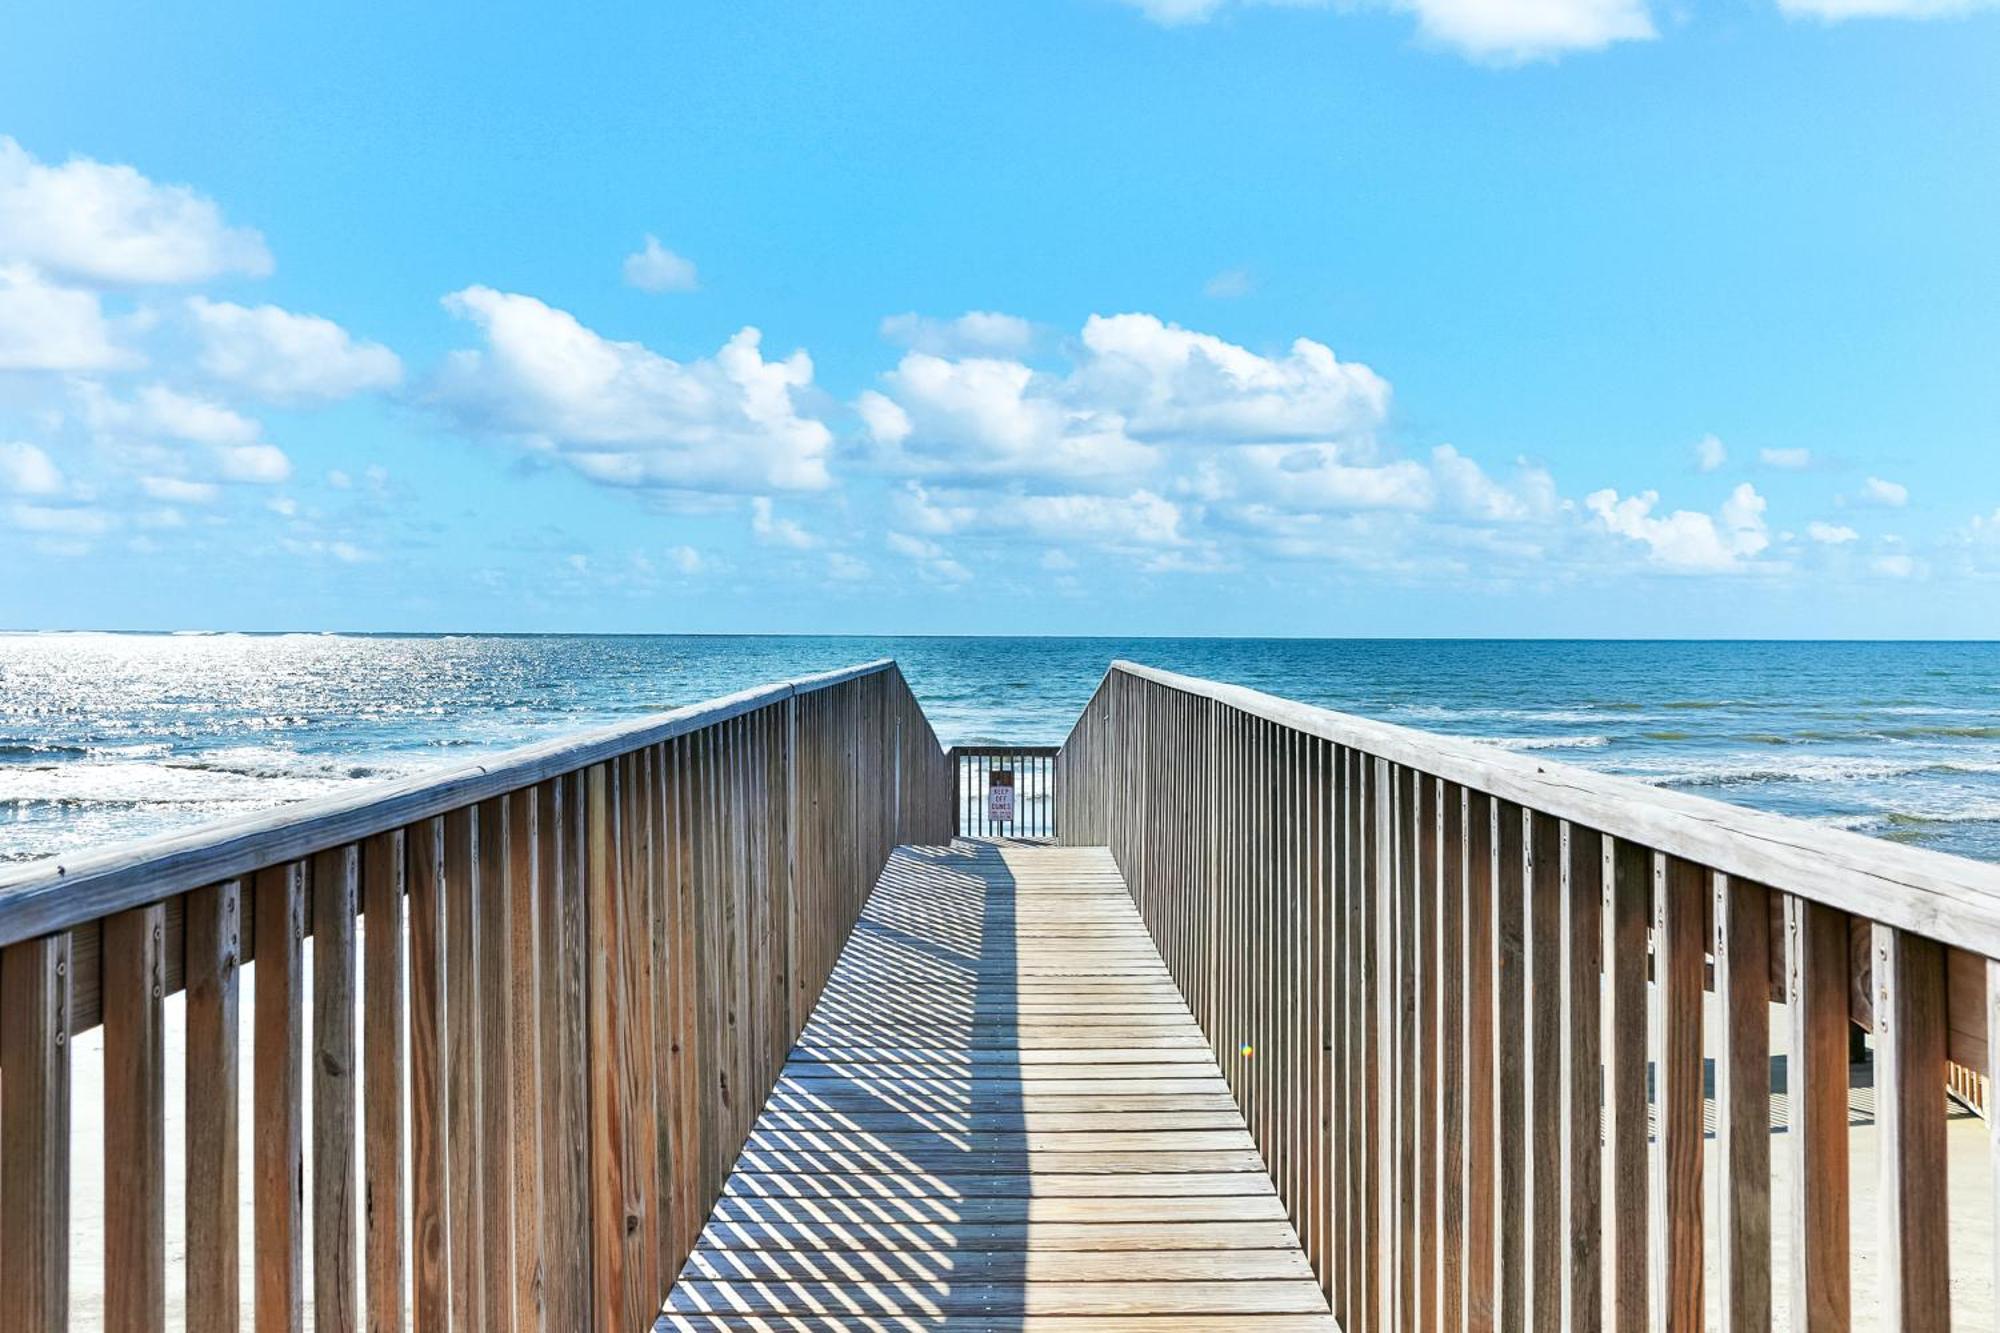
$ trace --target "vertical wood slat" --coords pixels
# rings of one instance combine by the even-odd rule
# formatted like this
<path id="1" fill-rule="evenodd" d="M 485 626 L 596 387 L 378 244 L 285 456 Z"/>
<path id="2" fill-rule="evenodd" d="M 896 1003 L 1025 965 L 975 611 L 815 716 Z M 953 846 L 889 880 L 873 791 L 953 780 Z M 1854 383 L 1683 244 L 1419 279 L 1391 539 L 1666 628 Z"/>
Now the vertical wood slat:
<path id="1" fill-rule="evenodd" d="M 1531 1038 L 1526 1019 L 1525 901 L 1528 887 L 1526 811 L 1511 802 L 1496 801 L 1496 874 L 1494 890 L 1494 934 L 1496 1085 L 1495 1091 L 1496 1223 L 1498 1322 L 1499 1333 L 1525 1333 L 1528 1316 L 1527 1158 L 1529 1137 L 1526 1116 L 1527 1056 Z"/>
<path id="2" fill-rule="evenodd" d="M 448 1281 L 453 1330 L 484 1329 L 485 1261 L 481 1125 L 478 1078 L 481 1004 L 478 925 L 483 901 L 478 846 L 482 834 L 480 809 L 469 807 L 448 813 L 444 821 L 445 929 L 444 933 L 445 1071 L 445 1145 L 449 1160 L 447 1190 Z"/>
<path id="3" fill-rule="evenodd" d="M 511 1333 L 515 1317 L 514 1207 L 512 1101 L 508 1086 L 514 1047 L 511 962 L 513 906 L 510 885 L 510 802 L 496 797 L 478 806 L 477 871 L 479 906 L 476 916 L 478 987 L 477 1131 L 481 1168 L 477 1206 L 483 1223 L 483 1331 Z"/>
<path id="4" fill-rule="evenodd" d="M 1726 1333 L 1768 1333 L 1772 1326 L 1772 1233 L 1770 1153 L 1770 959 L 1767 893 L 1760 885 L 1717 873 L 1713 878 L 1714 962 L 1722 1048 L 1716 1060 L 1717 1164 L 1720 1191 L 1722 1325 Z"/>
<path id="5" fill-rule="evenodd" d="M 1705 871 L 1678 857 L 1654 855 L 1654 929 L 1657 1012 L 1653 1026 L 1653 1054 L 1658 1090 L 1658 1149 L 1653 1157 L 1655 1178 L 1650 1200 L 1655 1328 L 1665 1333 L 1700 1333 L 1704 1312 L 1702 1159 L 1704 1136 L 1703 1000 L 1707 949 L 1704 935 Z"/>
<path id="6" fill-rule="evenodd" d="M 1792 1118 L 1786 1139 L 1792 1154 L 1788 1207 L 1792 1240 L 1789 1283 L 1790 1326 L 1794 1333 L 1830 1333 L 1851 1327 L 1850 1238 L 1848 921 L 1844 914 L 1790 894 L 1785 899 L 1786 979 L 1789 1027 L 1788 1090 Z"/>
<path id="7" fill-rule="evenodd" d="M 543 1175 L 541 1109 L 546 1090 L 542 1065 L 542 1027 L 538 930 L 542 881 L 540 788 L 529 787 L 508 796 L 507 891 L 510 902 L 506 948 L 511 1027 L 506 1075 L 511 1105 L 508 1152 L 511 1159 L 514 1261 L 510 1275 L 516 1327 L 535 1333 L 544 1327 L 543 1248 Z"/>
<path id="8" fill-rule="evenodd" d="M 404 1327 L 407 1238 L 405 1232 L 404 1115 L 406 1079 L 403 1055 L 405 1004 L 405 903 L 408 861 L 404 830 L 394 830 L 367 838 L 362 851 L 362 904 L 364 915 L 363 1002 L 363 1221 L 367 1327 L 371 1333 L 394 1333 Z"/>
<path id="9" fill-rule="evenodd" d="M 196 890 L 187 896 L 185 936 L 186 1018 L 186 1104 L 197 1112 L 186 1116 L 186 1324 L 189 1329 L 237 1329 L 240 1323 L 239 1116 L 240 1077 L 239 975 L 242 952 L 242 890 L 234 880 Z"/>
<path id="10" fill-rule="evenodd" d="M 113 1333 L 145 1333 L 165 1329 L 165 1118 L 163 1005 L 165 990 L 165 905 L 157 903 L 116 913 L 103 922 L 102 977 L 104 1036 L 104 1184 L 107 1202 L 104 1233 L 105 1327 Z"/>
<path id="11" fill-rule="evenodd" d="M 302 1044 L 304 987 L 305 863 L 293 862 L 256 873 L 253 1138 L 254 1202 L 257 1236 L 255 1323 L 258 1333 L 299 1333 L 303 1325 L 303 1158 L 302 1131 L 304 1084 Z"/>
<path id="12" fill-rule="evenodd" d="M 446 902 L 445 819 L 436 818 L 412 827 L 406 835 L 409 930 L 409 1095 L 410 1109 L 412 1317 L 414 1329 L 444 1333 L 453 1328 L 451 1304 L 449 1169 L 447 1088 L 450 1041 L 447 1027 L 445 961 Z"/>
<path id="13" fill-rule="evenodd" d="M 1879 1148 L 1883 1327 L 1896 1333 L 1930 1333 L 1950 1328 L 1949 1255 L 1945 1121 L 1942 1114 L 1946 1043 L 1943 949 L 1937 942 L 1877 923 L 1873 928 L 1873 955 L 1876 1091 L 1880 1144 Z"/>
<path id="14" fill-rule="evenodd" d="M 1468 863 L 1464 912 L 1466 969 L 1470 984 L 1466 1004 L 1466 1222 L 1465 1300 L 1468 1333 L 1489 1333 L 1497 1327 L 1496 1143 L 1496 990 L 1494 801 L 1484 793 L 1468 793 L 1467 829 Z"/>
<path id="15" fill-rule="evenodd" d="M 1650 1327 L 1648 1293 L 1650 1255 L 1648 1190 L 1649 1106 L 1649 931 L 1651 923 L 1652 858 L 1645 849 L 1627 841 L 1608 839 L 1603 897 L 1605 978 L 1605 1039 L 1604 1106 L 1606 1157 L 1604 1201 L 1608 1328 L 1611 1333 L 1641 1333 Z"/>
<path id="16" fill-rule="evenodd" d="M 1602 1104 L 1605 1082 L 1602 1054 L 1604 975 L 1602 944 L 1606 840 L 1595 831 L 1571 825 L 1565 828 L 1564 883 L 1562 887 L 1563 1055 L 1563 1225 L 1568 1239 L 1564 1326 L 1594 1330 L 1602 1325 L 1604 1245 Z"/>
<path id="17" fill-rule="evenodd" d="M 1566 1281 L 1564 1257 L 1569 1235 L 1563 1203 L 1565 1101 L 1562 1059 L 1565 986 L 1563 972 L 1567 917 L 1563 906 L 1568 879 L 1561 822 L 1538 810 L 1528 816 L 1525 869 L 1527 908 L 1524 918 L 1527 1070 L 1528 1283 L 1527 1320 L 1534 1333 L 1557 1333 L 1561 1325 Z"/>
<path id="18" fill-rule="evenodd" d="M 312 868 L 314 1040 L 312 1066 L 313 1136 L 313 1309 L 315 1333 L 359 1333 L 361 1322 L 356 1244 L 358 1214 L 355 1179 L 355 954 L 359 875 L 359 848 L 350 846 L 316 855 Z"/>
<path id="19" fill-rule="evenodd" d="M 68 1318 L 70 1163 L 70 1083 L 71 936 L 66 932 L 9 945 L 0 956 L 0 1067 L 5 1069 L 4 1087 L 0 1087 L 0 1238 L 0 1318 L 21 1331 L 64 1328 Z"/>
<path id="20" fill-rule="evenodd" d="M 1440 1329 L 1455 1333 L 1465 1328 L 1466 1208 L 1465 1144 L 1467 1087 L 1465 1072 L 1467 1003 L 1465 793 L 1456 783 L 1438 782 L 1438 810 L 1441 863 L 1439 882 L 1438 974 L 1440 982 L 1439 1057 L 1441 1095 L 1439 1133 L 1442 1146 L 1438 1185 L 1441 1214 Z"/>

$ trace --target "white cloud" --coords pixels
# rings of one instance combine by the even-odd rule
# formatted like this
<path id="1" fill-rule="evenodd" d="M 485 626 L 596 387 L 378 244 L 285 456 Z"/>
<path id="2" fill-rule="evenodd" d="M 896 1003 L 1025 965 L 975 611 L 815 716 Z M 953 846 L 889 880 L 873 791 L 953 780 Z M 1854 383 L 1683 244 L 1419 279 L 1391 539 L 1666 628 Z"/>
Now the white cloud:
<path id="1" fill-rule="evenodd" d="M 662 246 L 655 236 L 648 234 L 641 249 L 627 256 L 623 262 L 623 276 L 628 285 L 649 293 L 688 292 L 697 290 L 699 285 L 696 267 L 692 261 Z"/>
<path id="2" fill-rule="evenodd" d="M 1145 488 L 1126 495 L 1084 494 L 989 494 L 960 491 L 941 493 L 911 484 L 897 498 L 897 513 L 903 525 L 932 537 L 957 534 L 1009 535 L 1098 544 L 1117 549 L 1172 547 L 1185 544 L 1182 506 Z"/>
<path id="3" fill-rule="evenodd" d="M 1585 498 L 1585 507 L 1596 516 L 1603 530 L 1645 545 L 1654 563 L 1680 572 L 1726 572 L 1739 569 L 1770 545 L 1764 517 L 1766 502 L 1748 482 L 1737 486 L 1722 506 L 1719 517 L 1696 511 L 1680 510 L 1657 517 L 1658 493 L 1651 491 L 1621 499 L 1611 488 L 1595 492 Z"/>
<path id="4" fill-rule="evenodd" d="M 885 317 L 878 328 L 881 336 L 894 344 L 934 355 L 1018 354 L 1028 349 L 1034 340 L 1033 324 L 1019 317 L 992 311 L 971 311 L 952 319 L 929 318 L 912 312 Z"/>
<path id="5" fill-rule="evenodd" d="M 1957 16 L 1992 7 L 2000 0 L 1778 0 L 1779 9 L 1788 16 L 1834 22 L 1860 18 L 1887 18 L 1926 19 Z"/>
<path id="6" fill-rule="evenodd" d="M 63 476 L 46 452 L 29 442 L 0 442 L 0 487 L 18 495 L 47 496 L 59 493 L 63 487 Z"/>
<path id="7" fill-rule="evenodd" d="M 1203 287 L 1203 294 L 1212 299 L 1228 300 L 1247 296 L 1254 290 L 1255 284 L 1247 270 L 1240 268 L 1230 268 L 1218 272 L 1207 280 Z"/>
<path id="8" fill-rule="evenodd" d="M 149 498 L 171 503 L 207 504 L 214 501 L 220 495 L 220 488 L 212 483 L 193 481 L 182 478 L 158 476 L 145 476 L 140 478 L 140 487 Z"/>
<path id="9" fill-rule="evenodd" d="M 9 510 L 9 516 L 14 526 L 23 531 L 72 538 L 87 538 L 103 535 L 114 526 L 111 516 L 102 510 L 89 507 L 65 507 L 15 503 Z"/>
<path id="10" fill-rule="evenodd" d="M 0 257 L 30 262 L 44 271 L 82 281 L 113 284 L 174 284 L 196 282 L 231 273 L 261 276 L 271 271 L 273 261 L 256 230 L 226 226 L 218 205 L 186 186 L 157 184 L 131 167 L 74 158 L 59 166 L 41 163 L 11 138 L 0 136 Z"/>
<path id="11" fill-rule="evenodd" d="M 1815 519 L 1807 525 L 1807 535 L 1814 542 L 1829 545 L 1839 545 L 1849 543 L 1858 539 L 1859 533 L 1850 526 L 1833 524 Z"/>
<path id="12" fill-rule="evenodd" d="M 1284 357 L 1264 357 L 1212 335 L 1190 331 L 1147 314 L 1090 317 L 1082 333 L 1086 354 L 1075 375 L 1078 390 L 1102 407 L 1119 413 L 1136 439 L 1261 442 L 1323 440 L 1351 437 L 1373 430 L 1387 415 L 1389 384 L 1364 364 L 1340 362 L 1328 346 L 1303 337 L 1294 340 Z"/>
<path id="13" fill-rule="evenodd" d="M 1473 59 L 1502 65 L 1549 58 L 1571 51 L 1599 50 L 1618 42 L 1650 39 L 1658 35 L 1644 0 L 1401 0 L 1399 6 L 1415 13 L 1423 36 Z"/>
<path id="14" fill-rule="evenodd" d="M 1384 0 L 1395 8 L 1415 14 L 1424 37 L 1476 60 L 1504 64 L 1551 57 L 1567 51 L 1600 49 L 1619 41 L 1649 39 L 1657 34 L 1644 0 Z M 1229 8 L 1272 7 L 1299 8 L 1333 7 L 1329 0 L 1121 0 L 1166 27 L 1203 23 Z"/>
<path id="15" fill-rule="evenodd" d="M 137 359 L 116 346 L 96 293 L 51 284 L 27 264 L 0 263 L 0 371 L 15 370 L 72 372 L 113 369 L 132 364 Z"/>
<path id="16" fill-rule="evenodd" d="M 899 532 L 891 531 L 885 535 L 885 543 L 892 551 L 905 556 L 917 563 L 920 573 L 931 581 L 954 585 L 969 582 L 972 578 L 971 571 L 951 556 L 941 543 Z"/>
<path id="17" fill-rule="evenodd" d="M 1727 462 L 1727 449 L 1723 442 L 1713 434 L 1707 434 L 1695 443 L 1694 450 L 1697 466 L 1704 473 L 1713 472 L 1720 469 Z"/>
<path id="18" fill-rule="evenodd" d="M 1789 448 L 1767 448 L 1760 450 L 1759 458 L 1764 465 L 1785 470 L 1802 470 L 1811 466 L 1812 458 L 1810 449 L 1799 447 Z"/>
<path id="19" fill-rule="evenodd" d="M 1390 386 L 1365 365 L 1341 362 L 1324 344 L 1298 338 L 1282 356 L 1268 357 L 1145 314 L 1090 317 L 1065 375 L 1040 372 L 1020 360 L 978 356 L 954 359 L 914 350 L 855 404 L 872 439 L 902 465 L 921 474 L 963 477 L 1045 478 L 1105 485 L 1136 478 L 1163 460 L 1162 446 L 1274 445 L 1294 442 L 1361 449 L 1387 414 Z"/>
<path id="20" fill-rule="evenodd" d="M 710 565 L 709 560 L 696 548 L 686 545 L 677 545 L 667 550 L 665 556 L 668 563 L 676 572 L 684 576 L 693 576 L 704 572 Z"/>
<path id="21" fill-rule="evenodd" d="M 193 297 L 188 303 L 199 341 L 198 364 L 209 376 L 274 402 L 291 403 L 334 400 L 364 391 L 387 389 L 400 382 L 403 367 L 394 352 L 377 343 L 357 341 L 337 323 L 321 317 L 290 312 L 273 305 L 251 307 Z"/>
<path id="22" fill-rule="evenodd" d="M 226 480 L 254 484 L 278 484 L 290 478 L 292 469 L 289 459 L 283 451 L 268 443 L 236 446 L 217 446 L 213 451 L 220 475 Z"/>
<path id="23" fill-rule="evenodd" d="M 176 391 L 155 383 L 139 391 L 131 421 L 138 427 L 186 441 L 214 445 L 248 445 L 257 441 L 262 431 L 259 423 L 215 401 Z"/>
<path id="24" fill-rule="evenodd" d="M 769 497 L 757 496 L 751 502 L 753 536 L 762 545 L 788 547 L 794 549 L 809 549 L 817 544 L 817 539 L 793 519 L 775 515 L 772 501 Z"/>
<path id="25" fill-rule="evenodd" d="M 663 489 L 733 491 L 821 489 L 830 484 L 827 462 L 832 436 L 822 421 L 800 414 L 795 396 L 812 386 L 812 362 L 802 350 L 778 362 L 763 359 L 758 330 L 745 327 L 712 357 L 679 363 L 635 342 L 607 340 L 566 313 L 531 297 L 472 286 L 444 298 L 446 309 L 476 325 L 486 337 L 485 349 L 453 352 L 437 379 L 431 398 L 466 428 L 512 436 L 561 458 L 589 478 L 610 485 Z"/>
<path id="26" fill-rule="evenodd" d="M 1905 485 L 1870 475 L 1865 481 L 1857 500 L 1863 503 L 1900 509 L 1908 503 L 1909 491 Z"/>

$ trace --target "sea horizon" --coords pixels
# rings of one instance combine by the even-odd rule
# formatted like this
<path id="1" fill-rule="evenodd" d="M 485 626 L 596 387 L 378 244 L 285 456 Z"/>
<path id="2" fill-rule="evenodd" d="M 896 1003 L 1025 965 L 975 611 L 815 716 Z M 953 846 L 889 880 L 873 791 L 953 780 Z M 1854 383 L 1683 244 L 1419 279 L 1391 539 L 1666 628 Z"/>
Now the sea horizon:
<path id="1" fill-rule="evenodd" d="M 155 834 L 417 774 L 426 769 L 796 676 L 884 657 L 896 658 L 945 744 L 1059 744 L 1113 659 L 1125 658 L 1390 722 L 1976 859 L 2000 861 L 2000 644 L 1974 640 L 1419 639 L 1291 637 L 433 633 L 231 631 L 0 631 L 0 861 L 17 862 Z"/>

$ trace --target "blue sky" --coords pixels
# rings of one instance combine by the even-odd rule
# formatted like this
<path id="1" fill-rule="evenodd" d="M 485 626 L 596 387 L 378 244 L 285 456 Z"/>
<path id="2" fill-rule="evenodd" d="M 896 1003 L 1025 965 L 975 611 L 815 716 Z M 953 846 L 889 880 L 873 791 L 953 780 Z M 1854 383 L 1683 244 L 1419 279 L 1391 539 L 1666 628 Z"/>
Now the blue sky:
<path id="1" fill-rule="evenodd" d="M 0 69 L 0 626 L 41 627 L 1389 634 L 1992 636 L 2000 613 L 2000 10 L 1919 0 L 1416 0 L 1395 4 L 1171 0 L 645 5 L 551 15 L 543 6 L 208 6 L 199 14 L 84 2 L 15 15 Z"/>

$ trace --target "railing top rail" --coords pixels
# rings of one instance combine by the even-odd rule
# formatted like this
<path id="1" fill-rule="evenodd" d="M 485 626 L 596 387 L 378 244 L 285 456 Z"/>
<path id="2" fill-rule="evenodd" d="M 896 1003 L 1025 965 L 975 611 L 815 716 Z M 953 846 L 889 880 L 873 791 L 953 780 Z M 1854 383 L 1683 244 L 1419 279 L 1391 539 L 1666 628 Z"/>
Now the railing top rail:
<path id="1" fill-rule="evenodd" d="M 685 735 L 780 701 L 897 668 L 893 660 L 885 659 L 753 688 L 627 722 L 535 743 L 474 762 L 450 766 L 323 799 L 289 805 L 150 838 L 32 862 L 0 872 L 0 947 L 60 930 L 119 911 L 333 848 L 503 795 L 647 746 Z"/>
<path id="2" fill-rule="evenodd" d="M 961 744 L 950 747 L 948 754 L 955 757 L 977 755 L 1043 757 L 1051 757 L 1060 753 L 1061 745 L 1053 744 Z"/>
<path id="3" fill-rule="evenodd" d="M 1293 701 L 1245 687 L 1200 679 L 1119 659 L 1108 669 L 1213 700 L 1255 716 L 1670 855 L 1992 957 L 2000 957 L 2000 867 L 1670 790 L 1627 778 L 1518 754 L 1463 738 L 1437 735 Z"/>

